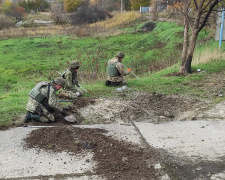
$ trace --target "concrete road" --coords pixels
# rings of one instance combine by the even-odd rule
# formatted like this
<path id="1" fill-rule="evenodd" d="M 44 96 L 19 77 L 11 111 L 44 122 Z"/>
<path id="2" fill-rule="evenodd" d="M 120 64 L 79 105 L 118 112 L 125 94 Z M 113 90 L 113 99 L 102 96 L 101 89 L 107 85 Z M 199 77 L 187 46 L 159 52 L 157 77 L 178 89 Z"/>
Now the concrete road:
<path id="1" fill-rule="evenodd" d="M 224 162 L 223 158 L 225 153 L 225 122 L 221 121 L 202 121 L 184 121 L 168 122 L 160 124 L 156 124 L 144 122 L 134 122 L 134 124 L 122 124 L 96 125 L 78 126 L 85 128 L 102 128 L 108 130 L 108 134 L 116 139 L 123 140 L 142 146 L 143 142 L 142 136 L 148 145 L 172 155 L 178 159 L 183 160 L 181 164 L 199 163 L 200 165 L 202 161 L 219 162 Z M 24 139 L 30 132 L 37 128 L 25 127 L 18 127 L 5 131 L 0 131 L 1 140 L 0 141 L 0 179 L 30 179 L 39 179 L 40 175 L 52 177 L 50 179 L 55 175 L 62 174 L 66 177 L 65 179 L 76 179 L 80 180 L 93 179 L 102 179 L 93 173 L 93 167 L 97 164 L 91 160 L 93 154 L 90 152 L 83 152 L 83 154 L 72 156 L 65 152 L 61 153 L 51 153 L 35 149 L 28 149 L 24 148 Z M 212 173 L 209 167 L 207 179 L 225 179 L 225 169 Z M 161 168 L 160 164 L 155 164 L 156 168 Z M 170 179 L 167 175 L 160 179 Z M 200 172 L 203 167 L 200 166 Z M 87 177 L 87 171 L 89 174 Z"/>

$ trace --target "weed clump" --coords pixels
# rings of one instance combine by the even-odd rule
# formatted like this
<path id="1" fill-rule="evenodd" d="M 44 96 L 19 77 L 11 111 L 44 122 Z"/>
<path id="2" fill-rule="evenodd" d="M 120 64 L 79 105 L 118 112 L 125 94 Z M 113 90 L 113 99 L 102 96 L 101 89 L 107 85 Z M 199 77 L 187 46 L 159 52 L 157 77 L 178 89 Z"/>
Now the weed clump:
<path id="1" fill-rule="evenodd" d="M 5 29 L 9 29 L 7 28 L 13 27 L 13 22 L 10 18 L 3 14 L 0 14 L 0 30 Z"/>

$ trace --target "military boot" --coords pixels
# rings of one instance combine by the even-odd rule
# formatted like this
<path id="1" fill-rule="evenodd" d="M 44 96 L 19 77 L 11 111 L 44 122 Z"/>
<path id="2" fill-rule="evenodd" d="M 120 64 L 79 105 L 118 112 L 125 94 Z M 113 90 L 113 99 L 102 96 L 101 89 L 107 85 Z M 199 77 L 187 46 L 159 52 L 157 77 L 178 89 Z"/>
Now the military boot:
<path id="1" fill-rule="evenodd" d="M 24 123 L 27 123 L 32 120 L 36 120 L 39 121 L 40 120 L 40 116 L 38 114 L 34 114 L 30 112 L 27 112 L 26 117 L 25 115 Z"/>

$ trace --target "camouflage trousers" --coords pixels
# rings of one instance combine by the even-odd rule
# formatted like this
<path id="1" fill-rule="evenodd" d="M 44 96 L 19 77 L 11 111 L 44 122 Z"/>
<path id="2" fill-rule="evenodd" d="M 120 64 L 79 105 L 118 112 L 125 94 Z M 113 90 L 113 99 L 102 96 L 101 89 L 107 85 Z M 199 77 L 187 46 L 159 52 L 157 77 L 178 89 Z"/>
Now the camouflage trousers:
<path id="1" fill-rule="evenodd" d="M 39 115 L 40 117 L 40 121 L 43 122 L 54 122 L 55 120 L 55 119 L 54 115 L 47 110 L 43 105 L 32 98 L 29 98 L 28 102 L 26 106 L 26 110 L 32 113 L 35 113 Z"/>
<path id="2" fill-rule="evenodd" d="M 112 82 L 120 82 L 120 85 L 124 85 L 128 83 L 127 82 L 123 77 L 124 76 L 118 76 L 114 77 L 108 76 L 107 79 L 108 80 Z"/>

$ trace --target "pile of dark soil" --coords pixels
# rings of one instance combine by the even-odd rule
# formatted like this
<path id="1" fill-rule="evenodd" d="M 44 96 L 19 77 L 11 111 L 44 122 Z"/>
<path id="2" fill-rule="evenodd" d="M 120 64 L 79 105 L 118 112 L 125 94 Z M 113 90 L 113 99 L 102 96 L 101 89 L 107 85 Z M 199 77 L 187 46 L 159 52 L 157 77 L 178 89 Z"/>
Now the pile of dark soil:
<path id="1" fill-rule="evenodd" d="M 12 127 L 8 126 L 2 125 L 4 126 L 0 126 L 0 131 L 4 131 L 10 129 Z"/>
<path id="2" fill-rule="evenodd" d="M 153 22 L 149 22 L 147 23 L 143 26 L 142 26 L 138 32 L 140 32 L 144 33 L 152 31 L 156 26 L 157 25 Z"/>
<path id="3" fill-rule="evenodd" d="M 201 107 L 203 103 L 199 100 L 195 99 L 191 99 L 191 98 L 179 95 L 166 95 L 159 93 L 154 92 L 150 93 L 137 93 L 134 95 L 130 97 L 130 101 L 140 109 L 144 111 L 148 116 L 151 120 L 153 122 L 159 123 L 160 122 L 177 120 L 175 119 L 184 113 L 184 112 L 189 111 L 193 111 L 198 108 L 196 107 Z"/>
<path id="4" fill-rule="evenodd" d="M 74 100 L 72 107 L 75 109 L 79 109 L 85 107 L 90 104 L 94 104 L 95 103 L 95 99 L 94 98 L 80 97 L 82 98 L 78 98 Z"/>
<path id="5" fill-rule="evenodd" d="M 93 151 L 94 153 L 93 160 L 97 162 L 97 166 L 95 170 L 96 174 L 104 177 L 107 179 L 117 179 L 124 180 L 130 179 L 134 180 L 145 179 L 157 179 L 157 170 L 154 169 L 154 162 L 158 155 L 156 152 L 144 149 L 126 142 L 121 142 L 110 137 L 105 135 L 106 131 L 102 129 L 85 129 L 74 127 L 56 127 L 52 128 L 42 128 L 35 130 L 31 132 L 30 136 L 25 139 L 27 148 L 39 148 L 48 151 L 60 152 L 65 151 L 69 152 L 71 154 L 78 154 L 84 151 Z"/>

